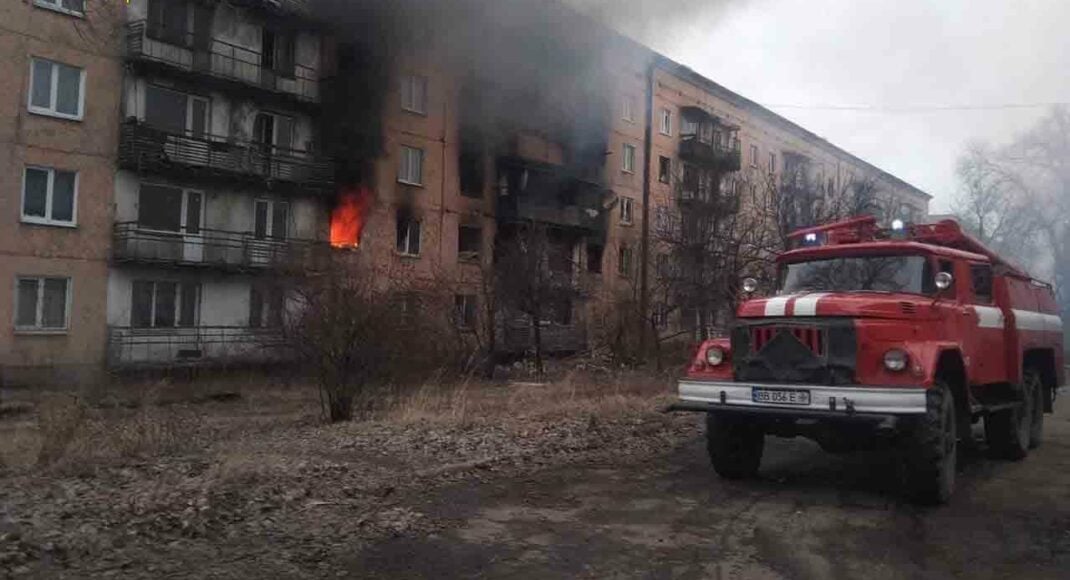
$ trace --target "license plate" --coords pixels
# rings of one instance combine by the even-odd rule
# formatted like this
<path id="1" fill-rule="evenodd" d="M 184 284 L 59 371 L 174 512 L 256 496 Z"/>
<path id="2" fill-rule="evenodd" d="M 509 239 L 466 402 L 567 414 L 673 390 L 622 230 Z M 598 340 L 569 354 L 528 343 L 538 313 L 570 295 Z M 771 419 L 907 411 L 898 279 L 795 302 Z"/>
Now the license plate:
<path id="1" fill-rule="evenodd" d="M 810 392 L 805 390 L 772 389 L 760 388 L 752 388 L 752 401 L 756 403 L 806 406 L 810 405 Z"/>

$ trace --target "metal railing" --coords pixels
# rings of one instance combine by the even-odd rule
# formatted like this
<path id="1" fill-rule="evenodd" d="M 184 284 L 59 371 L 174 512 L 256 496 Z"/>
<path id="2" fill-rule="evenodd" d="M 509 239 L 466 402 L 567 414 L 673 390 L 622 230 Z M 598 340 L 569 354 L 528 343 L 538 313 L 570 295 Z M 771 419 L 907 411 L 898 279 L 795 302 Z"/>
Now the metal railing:
<path id="1" fill-rule="evenodd" d="M 730 171 L 740 170 L 741 165 L 741 146 L 739 138 L 732 138 L 727 143 L 721 142 L 707 142 L 694 134 L 681 135 L 680 148 L 680 156 L 708 164 L 714 164 Z"/>
<path id="2" fill-rule="evenodd" d="M 113 246 L 113 260 L 117 262 L 133 262 L 180 266 L 212 267 L 235 270 L 248 270 L 289 267 L 310 271 L 325 269 L 333 249 L 328 242 L 285 238 L 258 237 L 252 233 L 248 233 L 209 229 L 199 229 L 195 233 L 148 230 L 134 222 L 121 222 L 114 225 Z"/>
<path id="3" fill-rule="evenodd" d="M 196 365 L 232 363 L 263 363 L 284 360 L 290 355 L 279 329 L 217 326 L 203 326 L 180 328 L 144 328 L 109 326 L 108 360 L 110 367 Z"/>
<path id="4" fill-rule="evenodd" d="M 278 147 L 266 144 L 236 140 L 209 134 L 176 133 L 158 129 L 136 120 L 129 120 L 122 124 L 120 136 L 119 163 L 125 167 L 140 171 L 170 171 L 177 167 L 246 179 L 289 183 L 313 189 L 333 190 L 335 168 L 332 161 L 305 151 Z"/>
<path id="5" fill-rule="evenodd" d="M 292 62 L 271 66 L 264 54 L 258 51 L 204 35 L 183 30 L 170 30 L 156 23 L 140 20 L 126 24 L 126 50 L 128 58 L 162 64 L 189 73 L 199 74 L 252 87 L 305 102 L 319 103 L 321 90 L 317 69 Z"/>

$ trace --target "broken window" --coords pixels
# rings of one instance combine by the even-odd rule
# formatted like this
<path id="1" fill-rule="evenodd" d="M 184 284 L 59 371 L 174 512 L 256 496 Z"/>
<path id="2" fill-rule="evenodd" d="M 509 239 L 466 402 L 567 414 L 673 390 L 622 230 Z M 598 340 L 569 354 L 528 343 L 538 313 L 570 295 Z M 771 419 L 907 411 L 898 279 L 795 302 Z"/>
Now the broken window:
<path id="1" fill-rule="evenodd" d="M 295 40 L 293 32 L 274 30 L 265 27 L 262 31 L 261 63 L 263 67 L 273 71 L 284 78 L 295 78 Z"/>
<path id="2" fill-rule="evenodd" d="M 587 271 L 591 273 L 598 274 L 602 273 L 602 266 L 604 250 L 603 246 L 596 244 L 587 244 L 586 251 L 586 259 Z"/>
<path id="3" fill-rule="evenodd" d="M 662 183 L 670 183 L 671 179 L 671 159 L 664 156 L 659 156 L 658 175 L 658 181 Z"/>
<path id="4" fill-rule="evenodd" d="M 458 230 L 458 251 L 459 259 L 464 260 L 473 260 L 478 258 L 481 252 L 482 240 L 482 228 L 475 226 L 461 225 Z"/>
<path id="5" fill-rule="evenodd" d="M 398 211 L 396 221 L 396 250 L 401 254 L 411 256 L 417 256 L 420 252 L 421 230 L 421 223 L 406 212 Z"/>
<path id="6" fill-rule="evenodd" d="M 465 148 L 462 152 L 459 157 L 460 186 L 462 195 L 474 198 L 482 198 L 483 194 L 485 178 L 484 171 L 484 157 L 482 151 L 476 148 Z"/>

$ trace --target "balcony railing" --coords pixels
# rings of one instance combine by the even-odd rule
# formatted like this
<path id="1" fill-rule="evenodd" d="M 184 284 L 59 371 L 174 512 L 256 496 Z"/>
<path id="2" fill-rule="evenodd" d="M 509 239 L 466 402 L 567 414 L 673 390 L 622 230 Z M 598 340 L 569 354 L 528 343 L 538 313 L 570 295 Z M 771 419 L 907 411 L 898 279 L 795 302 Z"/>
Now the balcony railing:
<path id="1" fill-rule="evenodd" d="M 513 158 L 499 159 L 498 205 L 497 212 L 499 220 L 506 222 L 534 222 L 588 230 L 594 232 L 605 232 L 608 212 L 605 206 L 610 193 L 602 184 L 577 177 L 560 167 Z"/>
<path id="2" fill-rule="evenodd" d="M 135 171 L 158 172 L 171 172 L 180 171 L 185 175 L 200 173 L 209 176 L 273 184 L 286 184 L 305 190 L 333 193 L 334 177 L 334 165 L 332 161 L 301 150 L 288 149 L 260 143 L 238 141 L 210 134 L 175 133 L 157 129 L 135 119 L 122 124 L 120 136 L 119 163 L 124 167 Z"/>
<path id="3" fill-rule="evenodd" d="M 718 142 L 706 142 L 697 135 L 681 135 L 680 150 L 681 158 L 699 163 L 726 171 L 738 171 L 741 166 L 741 148 L 739 138 L 731 138 L 728 143 Z"/>
<path id="4" fill-rule="evenodd" d="M 308 271 L 320 271 L 328 266 L 333 249 L 328 242 L 281 238 L 263 238 L 247 233 L 208 229 L 199 229 L 196 233 L 168 232 L 145 229 L 135 222 L 121 222 L 114 226 L 113 261 L 179 266 L 201 267 L 240 271 L 276 268 L 295 268 Z"/>
<path id="5" fill-rule="evenodd" d="M 264 329 L 244 327 L 204 326 L 182 328 L 141 328 L 110 326 L 109 330 L 108 349 L 108 362 L 111 367 L 229 364 L 250 364 L 280 362 L 288 359 L 290 354 L 278 329 Z"/>
<path id="6" fill-rule="evenodd" d="M 279 66 L 271 66 L 264 54 L 254 50 L 193 32 L 170 30 L 146 21 L 142 20 L 128 23 L 126 29 L 126 56 L 133 60 L 166 66 L 179 72 L 218 80 L 308 103 L 319 103 L 321 90 L 318 71 L 310 67 L 288 62 Z"/>

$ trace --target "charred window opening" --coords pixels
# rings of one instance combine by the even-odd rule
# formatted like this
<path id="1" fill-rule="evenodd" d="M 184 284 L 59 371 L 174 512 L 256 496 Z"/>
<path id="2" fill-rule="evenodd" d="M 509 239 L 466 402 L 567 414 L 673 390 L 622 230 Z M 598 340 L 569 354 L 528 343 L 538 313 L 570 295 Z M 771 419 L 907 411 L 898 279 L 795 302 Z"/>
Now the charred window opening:
<path id="1" fill-rule="evenodd" d="M 462 225 L 458 229 L 458 256 L 460 260 L 465 261 L 477 260 L 481 252 L 482 244 L 482 228 L 478 226 Z"/>
<path id="2" fill-rule="evenodd" d="M 477 299 L 475 295 L 467 294 L 457 294 L 455 297 L 455 322 L 458 328 L 467 330 L 475 328 L 476 316 Z"/>
<path id="3" fill-rule="evenodd" d="M 485 174 L 484 155 L 482 149 L 474 146 L 464 146 L 459 158 L 460 190 L 463 196 L 474 198 L 482 198 L 484 192 Z"/>
<path id="4" fill-rule="evenodd" d="M 671 159 L 664 156 L 659 156 L 658 173 L 658 181 L 662 183 L 670 183 L 671 177 Z"/>
<path id="5" fill-rule="evenodd" d="M 262 31 L 261 64 L 264 69 L 270 70 L 282 77 L 289 78 L 294 78 L 296 73 L 296 44 L 294 34 L 289 31 L 284 31 L 265 27 Z"/>
<path id="6" fill-rule="evenodd" d="M 603 264 L 604 248 L 602 245 L 594 244 L 587 244 L 586 249 L 586 260 L 587 272 L 595 274 L 602 274 Z"/>
<path id="7" fill-rule="evenodd" d="M 398 253 L 407 256 L 418 256 L 420 253 L 421 239 L 421 223 L 407 210 L 398 210 L 396 217 L 396 248 Z"/>

